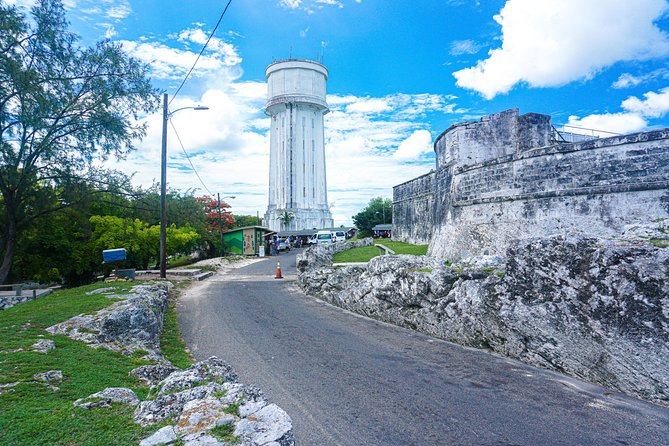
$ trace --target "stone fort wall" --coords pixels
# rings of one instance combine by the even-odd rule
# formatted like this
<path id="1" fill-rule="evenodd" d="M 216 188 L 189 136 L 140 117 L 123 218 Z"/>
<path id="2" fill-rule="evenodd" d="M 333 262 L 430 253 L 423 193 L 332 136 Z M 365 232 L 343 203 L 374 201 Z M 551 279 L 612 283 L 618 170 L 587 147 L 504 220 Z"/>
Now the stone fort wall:
<path id="1" fill-rule="evenodd" d="M 456 260 L 479 255 L 504 255 L 511 240 L 556 235 L 581 235 L 609 238 L 621 237 L 636 227 L 648 226 L 669 218 L 669 129 L 659 130 L 569 144 L 556 142 L 549 116 L 532 113 L 519 116 L 517 108 L 482 118 L 480 122 L 458 124 L 447 129 L 435 142 L 436 170 L 394 188 L 393 205 L 394 238 L 413 243 L 429 243 L 429 254 Z"/>

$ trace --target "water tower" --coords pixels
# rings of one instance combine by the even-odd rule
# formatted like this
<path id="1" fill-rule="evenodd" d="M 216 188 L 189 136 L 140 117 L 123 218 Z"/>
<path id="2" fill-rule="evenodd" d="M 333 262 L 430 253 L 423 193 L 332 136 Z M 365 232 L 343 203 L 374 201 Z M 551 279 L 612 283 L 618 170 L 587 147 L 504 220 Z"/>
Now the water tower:
<path id="1" fill-rule="evenodd" d="M 269 203 L 265 218 L 266 225 L 273 230 L 294 230 L 333 227 L 333 220 L 328 206 L 324 144 L 324 115 L 329 112 L 326 96 L 327 67 L 311 60 L 289 59 L 271 63 L 266 70 L 268 85 L 268 101 L 264 110 L 271 119 L 270 142 Z M 287 212 L 294 217 L 287 225 L 283 217 Z"/>

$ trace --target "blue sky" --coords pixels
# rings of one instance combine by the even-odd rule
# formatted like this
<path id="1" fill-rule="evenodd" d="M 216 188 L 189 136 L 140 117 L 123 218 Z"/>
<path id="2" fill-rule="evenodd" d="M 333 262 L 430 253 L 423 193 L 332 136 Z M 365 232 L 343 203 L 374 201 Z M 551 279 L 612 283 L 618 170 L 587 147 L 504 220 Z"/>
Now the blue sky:
<path id="1" fill-rule="evenodd" d="M 233 0 L 208 50 L 172 108 L 203 103 L 211 108 L 206 112 L 181 111 L 172 119 L 191 158 L 209 192 L 238 196 L 230 202 L 235 213 L 262 214 L 267 206 L 269 129 L 262 109 L 265 99 L 264 69 L 274 60 L 292 57 L 316 59 L 320 51 L 331 74 L 327 84 L 331 112 L 326 117 L 326 146 L 329 198 L 336 224 L 346 224 L 374 196 L 392 197 L 392 186 L 429 171 L 434 163 L 430 142 L 449 125 L 510 108 L 552 114 L 554 125 L 569 124 L 603 131 L 626 133 L 666 126 L 669 109 L 669 6 L 666 0 L 428 0 L 406 1 L 358 0 Z M 150 64 L 155 85 L 172 95 L 219 16 L 226 1 L 120 0 L 65 0 L 72 27 L 88 44 L 106 36 L 122 44 L 130 54 Z M 148 116 L 149 132 L 130 159 L 108 165 L 135 173 L 135 182 L 146 186 L 159 177 L 160 116 Z M 169 141 L 170 161 L 169 184 L 182 189 L 199 188 L 197 194 L 208 193 L 194 174 L 170 128 Z M 8 0 L 19 5 L 30 5 L 31 0 Z"/>

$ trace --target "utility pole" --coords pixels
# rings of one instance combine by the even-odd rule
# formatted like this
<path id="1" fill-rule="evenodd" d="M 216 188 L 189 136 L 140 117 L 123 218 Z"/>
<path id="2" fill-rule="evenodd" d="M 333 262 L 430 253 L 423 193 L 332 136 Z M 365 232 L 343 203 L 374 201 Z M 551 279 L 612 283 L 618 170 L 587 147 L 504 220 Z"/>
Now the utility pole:
<path id="1" fill-rule="evenodd" d="M 199 105 L 195 106 L 182 107 L 172 112 L 168 111 L 168 93 L 163 93 L 163 112 L 161 158 L 161 213 L 160 236 L 160 278 L 166 278 L 166 219 L 167 215 L 166 208 L 166 191 L 167 169 L 167 125 L 170 118 L 175 113 L 181 110 L 187 109 L 202 110 L 208 110 L 208 107 Z"/>
<path id="2" fill-rule="evenodd" d="M 218 201 L 219 226 L 220 244 L 220 252 L 221 258 L 224 254 L 223 234 L 222 227 L 222 213 L 221 208 L 220 193 L 217 193 Z"/>
<path id="3" fill-rule="evenodd" d="M 161 214 L 160 237 L 160 278 L 166 278 L 166 194 L 166 182 L 167 160 L 167 124 L 169 116 L 168 111 L 168 94 L 164 92 L 163 99 L 163 122 L 162 135 L 161 158 Z"/>

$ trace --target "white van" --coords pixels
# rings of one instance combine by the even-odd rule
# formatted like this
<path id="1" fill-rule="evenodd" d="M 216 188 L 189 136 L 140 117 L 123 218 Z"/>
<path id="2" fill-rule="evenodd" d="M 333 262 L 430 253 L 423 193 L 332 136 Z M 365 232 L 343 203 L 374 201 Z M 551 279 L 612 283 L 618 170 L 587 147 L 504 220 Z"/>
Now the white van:
<path id="1" fill-rule="evenodd" d="M 329 231 L 320 231 L 316 234 L 317 244 L 320 245 L 329 244 L 333 243 L 333 237 L 331 232 Z"/>
<path id="2" fill-rule="evenodd" d="M 340 231 L 332 231 L 333 238 L 333 242 L 338 242 L 347 240 L 346 239 L 346 235 L 344 231 L 338 230 Z"/>

